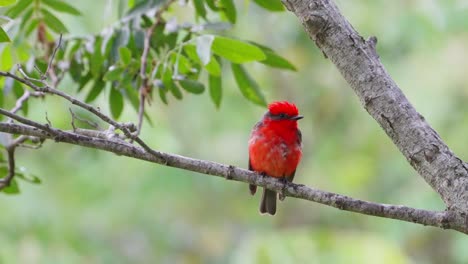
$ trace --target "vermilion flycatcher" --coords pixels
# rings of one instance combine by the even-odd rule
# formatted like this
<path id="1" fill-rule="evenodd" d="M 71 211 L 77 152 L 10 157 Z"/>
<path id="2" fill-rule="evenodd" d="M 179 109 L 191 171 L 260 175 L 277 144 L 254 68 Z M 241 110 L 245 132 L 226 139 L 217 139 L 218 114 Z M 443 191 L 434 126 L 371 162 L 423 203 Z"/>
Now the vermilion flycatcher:
<path id="1" fill-rule="evenodd" d="M 297 166 L 302 156 L 302 138 L 301 133 L 296 122 L 304 117 L 298 114 L 298 108 L 292 103 L 282 101 L 271 103 L 268 107 L 269 111 L 263 117 L 254 127 L 249 140 L 249 170 L 255 171 L 263 175 L 279 178 L 292 182 L 296 171 Z M 273 216 L 276 212 L 276 207 L 277 193 L 268 189 L 264 188 L 260 208 L 260 213 L 267 213 Z M 253 185 L 249 185 L 251 195 L 255 194 L 257 186 Z M 285 198 L 280 196 L 281 200 Z"/>

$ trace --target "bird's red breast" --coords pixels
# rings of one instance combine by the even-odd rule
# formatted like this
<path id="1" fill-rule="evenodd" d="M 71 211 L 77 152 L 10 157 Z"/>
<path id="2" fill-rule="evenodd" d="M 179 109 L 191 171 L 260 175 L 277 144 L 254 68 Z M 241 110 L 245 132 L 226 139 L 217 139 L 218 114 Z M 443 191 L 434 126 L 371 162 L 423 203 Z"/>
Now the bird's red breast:
<path id="1" fill-rule="evenodd" d="M 249 142 L 249 148 L 250 164 L 253 170 L 259 172 L 264 173 L 270 176 L 280 178 L 289 176 L 293 174 L 301 158 L 302 154 L 300 136 L 297 128 L 293 129 L 293 128 L 288 129 L 269 124 L 265 124 L 261 122 L 253 129 Z"/>

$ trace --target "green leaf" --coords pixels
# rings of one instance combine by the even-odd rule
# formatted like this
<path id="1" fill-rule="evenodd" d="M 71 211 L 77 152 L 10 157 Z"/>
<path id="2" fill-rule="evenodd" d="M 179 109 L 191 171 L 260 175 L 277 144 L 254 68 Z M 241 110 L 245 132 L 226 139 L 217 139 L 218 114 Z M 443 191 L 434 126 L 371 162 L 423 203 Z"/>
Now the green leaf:
<path id="1" fill-rule="evenodd" d="M 167 91 L 165 89 L 159 88 L 158 89 L 159 96 L 162 102 L 167 105 L 168 103 L 166 95 Z"/>
<path id="2" fill-rule="evenodd" d="M 110 39 L 108 44 L 112 44 L 110 48 L 110 63 L 112 64 L 116 62 L 119 58 L 119 48 L 128 44 L 130 37 L 130 33 L 128 27 L 123 27 L 120 29 L 116 29 L 112 38 L 112 42 Z"/>
<path id="3" fill-rule="evenodd" d="M 209 85 L 209 90 L 210 96 L 217 109 L 219 109 L 222 97 L 222 80 L 220 76 L 217 76 L 209 75 L 209 81 L 208 79 Z"/>
<path id="4" fill-rule="evenodd" d="M 70 63 L 69 73 L 71 78 L 76 82 L 79 82 L 81 79 L 82 74 L 84 69 L 83 64 L 82 64 L 77 60 L 74 58 L 73 58 Z"/>
<path id="5" fill-rule="evenodd" d="M 79 85 L 78 86 L 77 92 L 78 90 L 78 92 L 82 90 L 89 82 L 90 84 L 90 82 L 92 78 L 92 74 L 88 71 L 89 72 L 77 81 Z"/>
<path id="6" fill-rule="evenodd" d="M 233 0 L 220 0 L 220 4 L 221 2 L 223 12 L 230 23 L 235 24 L 236 22 L 236 18 L 237 14 L 236 13 L 236 9 Z"/>
<path id="7" fill-rule="evenodd" d="M 111 88 L 109 99 L 109 102 L 111 113 L 114 119 L 118 119 L 122 113 L 124 105 L 123 97 L 120 91 L 114 88 Z"/>
<path id="8" fill-rule="evenodd" d="M 26 24 L 30 23 L 31 22 L 31 18 L 34 10 L 32 9 L 34 8 L 27 8 L 27 10 L 22 17 L 20 27 L 20 29 L 22 29 L 26 28 Z"/>
<path id="9" fill-rule="evenodd" d="M 277 68 L 286 69 L 294 71 L 297 71 L 296 67 L 289 62 L 289 61 L 272 51 L 269 51 L 263 50 L 266 56 L 266 59 L 258 62 L 266 65 Z"/>
<path id="10" fill-rule="evenodd" d="M 201 17 L 206 19 L 206 10 L 204 5 L 203 0 L 193 0 L 193 2 L 195 9 L 197 15 Z"/>
<path id="11" fill-rule="evenodd" d="M 120 47 L 119 50 L 119 55 L 121 62 L 122 60 L 123 65 L 127 65 L 131 62 L 132 56 L 130 49 L 129 49 L 126 47 Z"/>
<path id="12" fill-rule="evenodd" d="M 181 100 L 183 97 L 181 92 L 179 88 L 174 83 L 172 77 L 172 72 L 170 68 L 167 68 L 162 77 L 162 81 L 165 87 L 165 89 L 171 91 L 171 92 L 174 96 L 176 99 Z"/>
<path id="13" fill-rule="evenodd" d="M 10 42 L 10 39 L 7 34 L 4 30 L 4 29 L 0 27 L 0 43 L 5 42 Z"/>
<path id="14" fill-rule="evenodd" d="M 256 4 L 270 11 L 283 11 L 285 10 L 283 5 L 280 0 L 253 0 Z"/>
<path id="15" fill-rule="evenodd" d="M 106 81 L 115 81 L 119 80 L 122 76 L 122 74 L 124 71 L 124 69 L 120 67 L 111 66 L 109 69 L 110 70 L 106 72 L 103 78 L 105 82 Z"/>
<path id="16" fill-rule="evenodd" d="M 122 79 L 120 83 L 119 88 L 123 88 L 125 91 L 124 95 L 125 97 L 130 103 L 136 112 L 140 111 L 139 110 L 139 103 L 138 90 L 134 88 L 132 82 L 131 77 L 125 74 Z"/>
<path id="17" fill-rule="evenodd" d="M 13 83 L 13 87 L 12 88 L 14 89 L 12 89 L 16 99 L 19 99 L 24 93 L 24 89 L 20 82 L 19 82 L 15 80 Z"/>
<path id="18" fill-rule="evenodd" d="M 163 86 L 166 91 L 170 90 L 173 85 L 172 76 L 172 71 L 169 67 L 162 73 L 161 80 L 163 82 Z M 159 70 L 162 68 L 158 69 Z"/>
<path id="19" fill-rule="evenodd" d="M 70 5 L 64 1 L 54 0 L 42 0 L 42 4 L 43 3 L 51 8 L 55 10 L 63 13 L 67 13 L 72 15 L 79 16 L 81 15 L 80 11 L 79 11 L 74 7 Z"/>
<path id="20" fill-rule="evenodd" d="M 204 92 L 205 88 L 205 86 L 201 83 L 197 81 L 188 79 L 183 79 L 185 80 L 180 80 L 179 83 L 182 88 L 191 93 L 198 94 L 200 94 Z"/>
<path id="21" fill-rule="evenodd" d="M 0 7 L 7 6 L 15 3 L 16 0 L 0 0 Z"/>
<path id="22" fill-rule="evenodd" d="M 86 103 L 90 103 L 90 102 L 94 101 L 104 88 L 106 84 L 105 83 L 102 79 L 102 77 L 98 77 L 92 87 L 90 91 L 86 97 L 85 100 Z"/>
<path id="23" fill-rule="evenodd" d="M 180 100 L 184 97 L 183 96 L 178 86 L 174 84 L 170 86 L 170 91 L 176 99 Z"/>
<path id="24" fill-rule="evenodd" d="M 27 100 L 25 101 L 24 101 L 22 106 L 21 109 L 25 116 L 29 115 L 28 114 L 29 106 L 29 101 Z"/>
<path id="25" fill-rule="evenodd" d="M 205 68 L 210 75 L 219 76 L 221 75 L 221 67 L 220 65 L 214 56 L 212 56 L 209 63 L 206 66 L 205 64 Z"/>
<path id="26" fill-rule="evenodd" d="M 42 8 L 41 10 L 43 17 L 45 23 L 50 29 L 59 34 L 66 33 L 68 33 L 68 31 L 65 25 L 54 15 L 50 12 L 45 9 Z"/>
<path id="27" fill-rule="evenodd" d="M 25 173 L 19 172 L 15 174 L 17 178 L 18 178 L 31 183 L 34 184 L 41 184 L 42 182 L 40 178 L 32 174 L 28 173 Z"/>
<path id="28" fill-rule="evenodd" d="M 1 54 L 0 59 L 1 63 L 0 66 L 0 70 L 7 71 L 9 71 L 14 64 L 13 58 L 12 56 L 11 45 L 7 45 L 3 48 L 3 52 Z"/>
<path id="29" fill-rule="evenodd" d="M 19 194 L 20 192 L 19 187 L 16 180 L 14 178 L 10 183 L 10 185 L 2 190 L 4 193 L 9 194 Z"/>
<path id="30" fill-rule="evenodd" d="M 186 74 L 190 72 L 192 68 L 191 65 L 190 61 L 183 55 L 181 54 L 174 54 L 174 52 L 171 56 L 171 62 L 175 65 L 173 66 L 177 66 L 177 70 L 178 74 Z"/>
<path id="31" fill-rule="evenodd" d="M 245 98 L 246 98 L 252 102 L 262 106 L 266 106 L 266 102 L 264 97 L 256 82 L 251 78 L 242 65 L 232 63 L 231 66 L 233 73 L 235 79 L 237 84 Z"/>
<path id="32" fill-rule="evenodd" d="M 212 75 L 219 76 L 221 73 L 221 68 L 218 62 L 215 58 L 214 56 L 211 56 L 209 63 L 203 67 L 208 71 L 206 72 L 210 73 Z M 199 64 L 203 64 L 202 63 L 196 52 L 196 47 L 193 45 L 184 45 L 184 50 L 187 56 L 193 61 Z"/>
<path id="33" fill-rule="evenodd" d="M 102 42 L 103 41 L 102 37 L 96 37 L 94 43 L 94 52 L 89 54 L 90 66 L 90 70 L 94 77 L 100 75 L 103 62 L 104 58 L 103 57 L 101 48 Z"/>
<path id="34" fill-rule="evenodd" d="M 29 36 L 33 31 L 35 29 L 38 27 L 40 21 L 41 20 L 37 18 L 33 18 L 30 23 L 26 28 L 24 31 L 26 36 Z"/>
<path id="35" fill-rule="evenodd" d="M 216 36 L 213 42 L 212 47 L 212 51 L 216 54 L 229 60 L 234 63 L 243 63 L 251 61 L 261 61 L 267 58 L 262 50 L 258 47 L 254 45 L 241 41 L 224 37 Z"/>
<path id="36" fill-rule="evenodd" d="M 217 0 L 205 0 L 206 4 L 208 5 L 211 10 L 215 11 L 219 11 L 220 8 L 217 6 L 215 2 Z"/>
<path id="37" fill-rule="evenodd" d="M 25 11 L 28 6 L 31 5 L 31 4 L 33 0 L 19 0 L 17 3 L 8 10 L 5 13 L 6 16 L 13 18 L 17 18 L 19 14 L 20 14 L 24 11 Z"/>

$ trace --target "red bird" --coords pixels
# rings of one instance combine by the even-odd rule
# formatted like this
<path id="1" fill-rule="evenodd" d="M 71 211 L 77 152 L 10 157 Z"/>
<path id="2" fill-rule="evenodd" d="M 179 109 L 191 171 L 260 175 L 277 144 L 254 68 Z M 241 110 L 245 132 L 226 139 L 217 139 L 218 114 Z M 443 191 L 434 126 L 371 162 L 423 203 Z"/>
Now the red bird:
<path id="1" fill-rule="evenodd" d="M 255 125 L 252 131 L 249 142 L 249 170 L 255 171 L 263 175 L 279 178 L 292 182 L 296 171 L 297 166 L 302 156 L 302 138 L 301 133 L 296 122 L 304 117 L 298 114 L 298 108 L 292 103 L 285 101 L 271 103 L 268 107 L 269 111 L 263 116 L 262 120 Z M 264 188 L 260 208 L 260 213 L 267 213 L 273 216 L 276 212 L 276 200 L 277 196 L 276 192 Z M 249 185 L 251 195 L 255 194 L 257 186 L 253 185 Z M 281 201 L 285 198 L 280 196 Z"/>

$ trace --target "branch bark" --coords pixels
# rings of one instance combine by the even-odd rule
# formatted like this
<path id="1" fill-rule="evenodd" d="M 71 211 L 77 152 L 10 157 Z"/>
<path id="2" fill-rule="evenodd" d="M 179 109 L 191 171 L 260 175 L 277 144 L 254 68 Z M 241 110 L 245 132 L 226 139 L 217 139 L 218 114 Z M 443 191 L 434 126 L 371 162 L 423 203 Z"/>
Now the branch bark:
<path id="1" fill-rule="evenodd" d="M 460 218 L 465 219 L 468 211 L 468 166 L 451 151 L 436 132 L 414 108 L 397 85 L 391 78 L 380 61 L 375 48 L 377 40 L 374 36 L 366 40 L 357 33 L 348 21 L 344 18 L 335 4 L 332 0 L 282 0 L 285 6 L 299 18 L 308 34 L 318 47 L 336 66 L 340 72 L 356 93 L 365 109 L 380 125 L 412 166 L 442 198 L 449 210 L 457 213 Z"/>
<path id="2" fill-rule="evenodd" d="M 432 211 L 417 209 L 399 205 L 382 204 L 355 199 L 350 197 L 317 189 L 300 184 L 285 183 L 272 177 L 264 177 L 254 172 L 233 166 L 161 152 L 157 152 L 158 156 L 153 155 L 142 148 L 120 140 L 97 138 L 78 134 L 71 131 L 64 131 L 54 128 L 52 133 L 45 131 L 33 126 L 0 122 L 0 132 L 32 136 L 44 139 L 51 139 L 55 141 L 92 148 L 114 153 L 118 155 L 129 157 L 163 165 L 214 176 L 222 177 L 226 179 L 253 184 L 271 189 L 288 196 L 311 201 L 319 203 L 340 209 L 367 215 L 389 218 L 447 229 L 453 229 L 468 234 L 468 225 L 450 211 Z"/>

